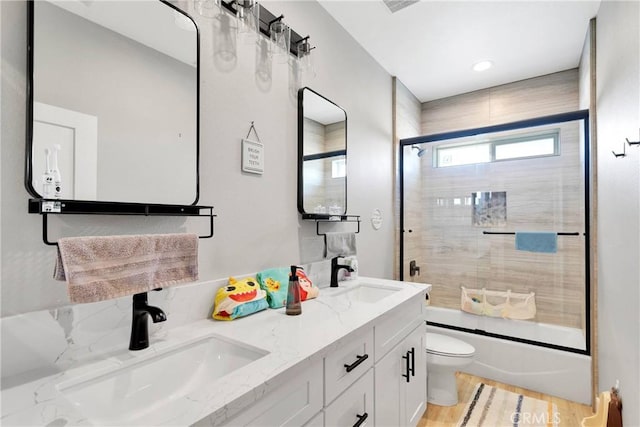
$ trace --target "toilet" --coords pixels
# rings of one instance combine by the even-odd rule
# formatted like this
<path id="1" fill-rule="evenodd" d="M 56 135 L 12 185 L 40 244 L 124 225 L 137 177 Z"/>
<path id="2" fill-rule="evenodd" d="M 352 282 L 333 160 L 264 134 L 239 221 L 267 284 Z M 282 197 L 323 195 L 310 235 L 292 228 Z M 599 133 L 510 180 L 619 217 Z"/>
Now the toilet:
<path id="1" fill-rule="evenodd" d="M 428 374 L 427 381 L 427 401 L 429 403 L 441 406 L 452 406 L 458 404 L 458 394 L 455 373 L 472 362 L 475 352 L 475 348 L 471 345 L 458 339 L 445 335 L 434 333 L 426 333 L 427 370 Z"/>

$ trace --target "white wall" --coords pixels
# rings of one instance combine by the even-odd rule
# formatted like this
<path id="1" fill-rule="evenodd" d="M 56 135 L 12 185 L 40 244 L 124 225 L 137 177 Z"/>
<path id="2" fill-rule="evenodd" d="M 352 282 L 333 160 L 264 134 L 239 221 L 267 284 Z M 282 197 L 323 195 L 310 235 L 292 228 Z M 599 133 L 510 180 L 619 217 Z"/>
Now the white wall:
<path id="1" fill-rule="evenodd" d="M 0 160 L 0 201 L 3 200 L 2 197 L 3 192 L 1 183 L 2 171 L 2 163 Z M 0 131 L 0 159 L 3 158 L 2 144 L 3 134 L 5 133 Z M 0 236 L 2 236 L 2 225 L 3 224 L 2 217 L 2 205 L 0 202 Z M 0 58 L 2 53 L 3 40 L 2 31 L 0 31 Z M 1 103 L 4 84 L 0 84 L 0 110 L 1 108 Z M 2 9 L 0 6 L 0 25 L 3 21 L 2 15 Z M 1 297 L 2 281 L 2 276 L 0 273 L 0 295 Z M 5 67 L 0 66 L 0 81 L 3 74 L 3 68 Z M 0 237 L 0 254 L 2 253 L 3 243 Z M 2 260 L 3 256 L 0 256 L 0 272 L 2 272 Z M 0 129 L 3 123 L 3 118 L 0 114 Z"/>
<path id="2" fill-rule="evenodd" d="M 579 87 L 578 91 L 579 105 L 579 109 L 589 109 L 590 100 L 591 70 L 590 64 L 591 58 L 591 24 L 586 33 L 583 47 L 580 59 L 580 63 L 578 69 L 579 77 Z"/>
<path id="3" fill-rule="evenodd" d="M 201 205 L 214 204 L 217 215 L 214 238 L 200 241 L 200 281 L 257 271 L 263 268 L 317 259 L 321 254 L 322 238 L 315 236 L 315 223 L 300 220 L 296 207 L 297 121 L 296 86 L 291 85 L 286 65 L 274 63 L 272 84 L 257 84 L 254 72 L 255 49 L 239 42 L 237 62 L 229 69 L 216 64 L 213 53 L 213 20 L 197 17 L 201 39 Z M 344 108 L 348 115 L 348 213 L 362 215 L 363 222 L 358 239 L 359 268 L 362 275 L 391 278 L 393 261 L 391 105 L 391 77 L 314 1 L 267 2 L 265 7 L 277 14 L 283 13 L 288 23 L 298 32 L 311 35 L 317 76 L 306 84 Z M 26 3 L 22 1 L 1 1 L 2 91 L 1 107 L 2 265 L 2 316 L 67 305 L 66 285 L 51 279 L 55 256 L 54 248 L 45 246 L 41 239 L 41 217 L 27 214 L 27 194 L 23 186 L 26 85 Z M 80 217 L 52 218 L 51 240 L 61 235 L 189 232 L 206 232 L 206 221 L 197 219 L 90 216 Z M 266 170 L 263 176 L 244 175 L 240 169 L 240 140 L 246 136 L 252 120 L 266 149 Z M 374 231 L 369 222 L 371 211 L 380 207 L 386 220 L 380 231 Z M 190 7 L 191 2 L 180 2 Z"/>
<path id="4" fill-rule="evenodd" d="M 615 159 L 611 151 L 621 152 L 624 139 L 638 140 L 640 123 L 640 30 L 640 3 L 633 1 L 614 1 L 604 0 L 596 18 L 597 62 L 598 204 L 598 346 L 600 390 L 606 390 L 620 380 L 620 391 L 623 402 L 623 422 L 625 426 L 638 426 L 640 422 L 640 195 L 640 147 L 627 147 L 627 157 Z"/>

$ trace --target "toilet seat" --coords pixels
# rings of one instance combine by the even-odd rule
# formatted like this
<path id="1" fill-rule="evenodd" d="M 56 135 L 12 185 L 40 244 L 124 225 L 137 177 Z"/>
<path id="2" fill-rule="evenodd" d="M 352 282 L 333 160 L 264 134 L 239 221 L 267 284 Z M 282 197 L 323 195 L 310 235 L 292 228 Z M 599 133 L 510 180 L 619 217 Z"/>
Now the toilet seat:
<path id="1" fill-rule="evenodd" d="M 427 353 L 449 357 L 470 358 L 475 354 L 475 349 L 472 345 L 452 337 L 434 333 L 426 333 L 426 349 Z"/>

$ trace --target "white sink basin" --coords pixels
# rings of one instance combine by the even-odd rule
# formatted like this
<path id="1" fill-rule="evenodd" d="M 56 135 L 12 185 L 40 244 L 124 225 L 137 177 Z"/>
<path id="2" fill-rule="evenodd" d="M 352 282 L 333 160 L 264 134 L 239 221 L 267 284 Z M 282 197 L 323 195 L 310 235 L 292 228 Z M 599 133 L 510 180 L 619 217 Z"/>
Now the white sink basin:
<path id="1" fill-rule="evenodd" d="M 397 288 L 374 284 L 362 283 L 352 287 L 336 291 L 328 295 L 329 298 L 342 298 L 352 302 L 375 303 L 391 295 L 400 290 Z"/>
<path id="2" fill-rule="evenodd" d="M 180 411 L 178 400 L 189 393 L 266 355 L 268 352 L 223 340 L 215 337 L 207 337 L 178 349 L 165 352 L 141 361 L 135 361 L 116 370 L 72 385 L 69 381 L 58 386 L 59 391 L 92 423 L 96 425 L 128 425 L 152 423 L 155 417 L 167 411 Z"/>

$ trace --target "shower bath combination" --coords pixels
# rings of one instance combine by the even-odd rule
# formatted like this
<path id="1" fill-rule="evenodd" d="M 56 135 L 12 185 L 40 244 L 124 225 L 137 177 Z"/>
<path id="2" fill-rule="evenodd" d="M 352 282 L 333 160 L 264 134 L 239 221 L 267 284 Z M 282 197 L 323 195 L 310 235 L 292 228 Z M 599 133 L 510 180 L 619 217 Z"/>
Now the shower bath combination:
<path id="1" fill-rule="evenodd" d="M 588 111 L 577 111 L 506 124 L 416 137 L 400 141 L 403 151 L 401 209 L 401 229 L 412 230 L 401 239 L 402 279 L 410 274 L 410 260 L 421 266 L 420 281 L 432 284 L 431 306 L 452 311 L 451 322 L 431 320 L 471 334 L 476 329 L 500 338 L 526 342 L 544 347 L 560 348 L 580 354 L 589 354 L 589 301 L 588 242 L 589 206 L 585 182 L 588 163 L 585 158 L 588 129 Z M 473 314 L 461 313 L 462 287 L 528 295 L 535 293 L 536 314 L 529 320 L 511 324 L 514 320 L 504 319 L 494 322 L 475 318 Z M 558 236 L 557 251 L 524 251 L 517 245 L 516 233 L 527 234 L 554 234 Z M 571 332 L 572 340 L 559 340 L 535 333 L 537 326 L 548 326 Z M 428 151 L 428 160 L 416 165 L 413 154 L 422 159 Z M 481 325 L 471 329 L 465 326 L 476 321 Z"/>

